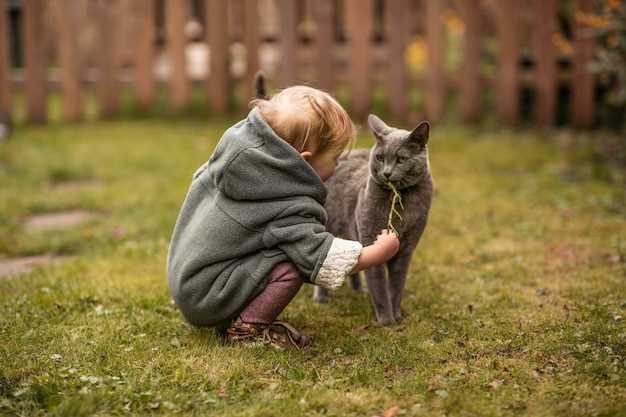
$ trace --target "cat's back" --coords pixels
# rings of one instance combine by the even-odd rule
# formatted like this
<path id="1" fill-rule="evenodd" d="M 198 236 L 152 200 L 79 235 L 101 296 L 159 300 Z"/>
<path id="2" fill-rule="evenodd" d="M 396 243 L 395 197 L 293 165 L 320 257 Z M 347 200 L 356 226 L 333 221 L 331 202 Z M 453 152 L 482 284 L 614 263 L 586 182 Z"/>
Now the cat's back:
<path id="1" fill-rule="evenodd" d="M 357 203 L 359 192 L 366 184 L 369 174 L 368 162 L 370 153 L 370 149 L 354 149 L 345 157 L 340 160 L 333 175 L 325 183 L 328 190 L 325 207 L 328 214 L 328 219 L 327 227 L 330 232 L 344 238 L 349 238 L 349 232 L 354 221 L 354 212 Z"/>
<path id="2" fill-rule="evenodd" d="M 325 183 L 328 189 L 329 193 L 337 192 L 341 190 L 341 192 L 347 191 L 346 188 L 353 189 L 365 184 L 368 173 L 368 165 L 370 149 L 355 149 L 350 152 L 350 154 L 340 159 L 333 175 Z"/>

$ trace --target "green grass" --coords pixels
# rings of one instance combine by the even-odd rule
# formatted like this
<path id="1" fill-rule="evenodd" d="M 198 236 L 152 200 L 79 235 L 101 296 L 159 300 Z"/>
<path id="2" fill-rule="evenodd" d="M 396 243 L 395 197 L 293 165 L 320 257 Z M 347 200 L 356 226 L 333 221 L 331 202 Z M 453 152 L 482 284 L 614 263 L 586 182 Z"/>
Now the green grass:
<path id="1" fill-rule="evenodd" d="M 288 415 L 373 416 L 398 405 L 398 415 L 618 416 L 626 414 L 626 214 L 623 185 L 615 174 L 598 176 L 596 166 L 583 152 L 558 148 L 556 139 L 568 132 L 496 132 L 435 126 L 431 141 L 431 161 L 438 190 L 425 234 L 413 260 L 404 305 L 408 317 L 402 325 L 386 328 L 371 325 L 372 313 L 367 296 L 341 288 L 327 306 L 311 303 L 312 287 L 306 286 L 282 316 L 316 338 L 313 347 L 303 353 L 225 346 L 210 329 L 195 329 L 186 324 L 170 301 L 164 272 L 168 239 L 194 169 L 206 159 L 228 122 L 170 119 L 112 121 L 44 127 L 18 127 L 10 142 L 0 145 L 0 255 L 13 256 L 46 252 L 73 256 L 67 261 L 14 278 L 0 279 L 0 415 L 178 415 L 281 416 Z M 69 231 L 26 233 L 22 222 L 28 214 L 75 208 L 90 209 L 103 215 L 98 220 Z M 60 183 L 88 179 L 86 187 L 64 189 Z M 364 136 L 359 145 L 368 146 L 372 141 Z"/>

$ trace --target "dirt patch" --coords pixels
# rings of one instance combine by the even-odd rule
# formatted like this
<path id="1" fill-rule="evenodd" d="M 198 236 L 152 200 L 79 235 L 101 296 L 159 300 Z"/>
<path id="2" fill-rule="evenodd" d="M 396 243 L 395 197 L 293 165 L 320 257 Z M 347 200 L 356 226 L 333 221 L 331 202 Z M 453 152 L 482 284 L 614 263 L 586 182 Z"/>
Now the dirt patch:
<path id="1" fill-rule="evenodd" d="M 26 273 L 40 266 L 48 265 L 68 258 L 64 257 L 49 255 L 35 255 L 37 256 L 32 256 L 17 258 L 0 258 L 0 278 L 6 278 Z"/>
<path id="2" fill-rule="evenodd" d="M 34 232 L 63 229 L 73 227 L 83 224 L 100 216 L 95 213 L 83 210 L 71 210 L 73 211 L 68 211 L 35 215 L 28 218 L 25 222 L 26 231 L 30 232 Z"/>
<path id="3" fill-rule="evenodd" d="M 619 263 L 621 259 L 618 253 L 609 249 L 596 248 L 588 245 L 572 243 L 555 242 L 546 246 L 545 257 L 546 262 L 550 269 L 557 269 L 565 267 L 580 267 L 589 265 L 594 259 L 613 264 Z"/>
<path id="4" fill-rule="evenodd" d="M 48 187 L 51 191 L 68 192 L 84 191 L 89 190 L 95 189 L 101 186 L 102 182 L 95 180 L 74 180 L 70 181 L 55 182 Z"/>

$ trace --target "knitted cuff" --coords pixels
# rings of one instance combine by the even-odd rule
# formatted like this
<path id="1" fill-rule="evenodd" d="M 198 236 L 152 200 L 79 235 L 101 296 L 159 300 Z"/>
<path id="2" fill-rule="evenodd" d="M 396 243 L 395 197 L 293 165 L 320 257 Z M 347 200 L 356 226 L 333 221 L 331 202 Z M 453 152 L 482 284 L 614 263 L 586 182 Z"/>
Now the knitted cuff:
<path id="1" fill-rule="evenodd" d="M 346 277 L 358 261 L 359 256 L 363 247 L 360 242 L 334 238 L 327 255 L 314 281 L 315 284 L 329 289 L 337 289 L 342 285 Z"/>

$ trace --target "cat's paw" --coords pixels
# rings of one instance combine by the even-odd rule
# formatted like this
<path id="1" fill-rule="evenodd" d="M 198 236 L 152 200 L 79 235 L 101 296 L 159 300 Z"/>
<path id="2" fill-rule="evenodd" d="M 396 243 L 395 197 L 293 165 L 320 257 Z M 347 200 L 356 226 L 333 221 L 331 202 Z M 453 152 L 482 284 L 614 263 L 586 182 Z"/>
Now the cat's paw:
<path id="1" fill-rule="evenodd" d="M 395 325 L 396 323 L 394 319 L 390 317 L 391 318 L 378 318 L 374 323 L 375 326 L 381 327 L 385 327 Z"/>
<path id="2" fill-rule="evenodd" d="M 394 320 L 398 323 L 400 323 L 406 319 L 406 315 L 401 311 L 397 313 L 394 313 Z"/>

